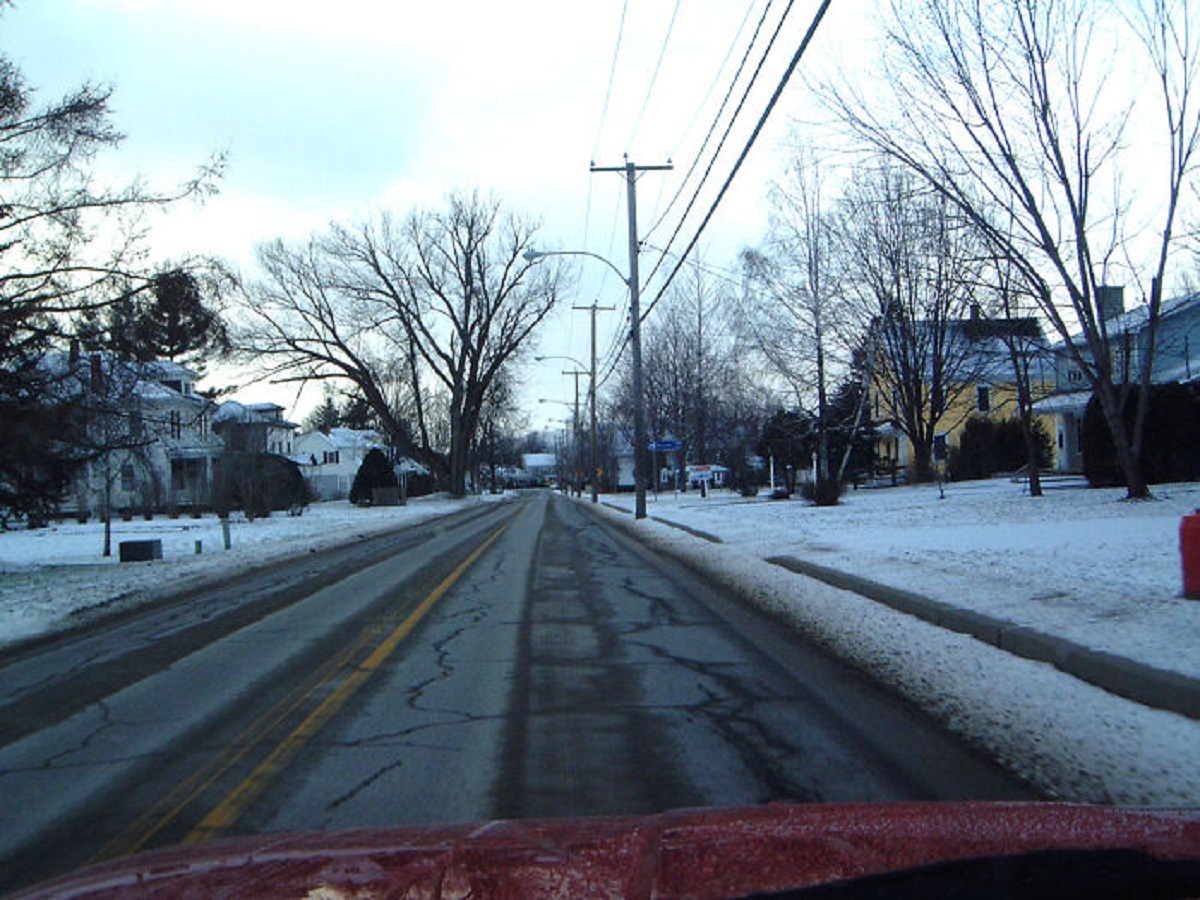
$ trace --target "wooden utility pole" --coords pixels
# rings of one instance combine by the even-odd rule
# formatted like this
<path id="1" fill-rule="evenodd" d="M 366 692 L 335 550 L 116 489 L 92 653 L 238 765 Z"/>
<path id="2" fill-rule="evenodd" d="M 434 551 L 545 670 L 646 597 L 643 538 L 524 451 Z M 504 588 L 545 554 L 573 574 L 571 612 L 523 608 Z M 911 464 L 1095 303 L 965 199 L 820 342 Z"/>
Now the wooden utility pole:
<path id="1" fill-rule="evenodd" d="M 589 306 L 573 306 L 574 310 L 591 311 L 591 346 L 589 391 L 590 431 L 591 503 L 598 503 L 598 484 L 600 476 L 597 453 L 597 411 L 596 407 L 597 355 L 596 314 L 602 311 L 615 311 L 615 307 L 599 307 L 596 300 Z"/>
<path id="2" fill-rule="evenodd" d="M 635 519 L 643 519 L 647 516 L 645 455 L 648 451 L 645 417 L 645 401 L 643 381 L 640 328 L 641 313 L 638 263 L 639 245 L 637 234 L 636 199 L 636 179 L 638 171 L 662 171 L 674 169 L 671 164 L 662 165 L 638 166 L 626 158 L 625 165 L 618 167 L 599 167 L 592 164 L 590 172 L 624 172 L 627 188 L 629 247 L 630 335 L 633 370 L 632 381 L 634 396 L 634 446 Z"/>

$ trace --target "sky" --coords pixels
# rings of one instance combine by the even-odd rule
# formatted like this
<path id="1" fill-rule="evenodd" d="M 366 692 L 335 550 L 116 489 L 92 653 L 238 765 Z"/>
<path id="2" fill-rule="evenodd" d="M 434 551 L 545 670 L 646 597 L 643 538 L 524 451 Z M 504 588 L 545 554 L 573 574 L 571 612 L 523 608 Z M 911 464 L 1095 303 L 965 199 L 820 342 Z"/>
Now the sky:
<path id="1" fill-rule="evenodd" d="M 665 245 L 696 182 L 688 181 L 683 202 L 669 206 L 700 149 L 760 16 L 772 30 L 784 5 L 761 0 L 638 0 L 634 2 L 402 0 L 18 0 L 0 15 L 0 46 L 47 99 L 87 80 L 113 86 L 114 123 L 127 137 L 118 151 L 98 160 L 98 174 L 121 182 L 138 175 L 163 188 L 182 182 L 215 153 L 227 154 L 228 167 L 218 195 L 201 206 L 178 207 L 151 223 L 152 251 L 164 260 L 194 254 L 217 254 L 252 278 L 256 245 L 279 238 L 300 242 L 333 222 L 351 222 L 384 210 L 402 213 L 437 205 L 452 191 L 480 190 L 542 223 L 538 244 L 546 250 L 586 250 L 628 270 L 624 179 L 615 173 L 590 173 L 589 165 L 674 164 L 670 172 L 647 172 L 638 179 L 639 237 L 650 246 Z M 780 167 L 788 132 L 811 106 L 803 77 L 868 52 L 867 3 L 832 4 L 806 55 L 697 248 L 707 266 L 731 267 L 739 249 L 757 242 L 766 223 L 765 187 Z M 686 247 L 820 6 L 816 0 L 797 0 L 700 198 L 671 249 Z M 589 362 L 589 315 L 569 308 L 593 302 L 624 308 L 626 288 L 603 264 L 579 259 L 579 289 L 545 325 L 535 352 Z M 524 370 L 522 400 L 534 428 L 568 416 L 575 381 L 559 373 L 574 363 L 551 359 Z M 321 399 L 313 387 L 297 400 L 293 388 L 262 383 L 243 388 L 238 399 L 278 401 L 296 420 Z M 597 317 L 601 356 L 619 339 L 625 319 L 613 313 Z M 643 253 L 643 274 L 655 260 Z"/>

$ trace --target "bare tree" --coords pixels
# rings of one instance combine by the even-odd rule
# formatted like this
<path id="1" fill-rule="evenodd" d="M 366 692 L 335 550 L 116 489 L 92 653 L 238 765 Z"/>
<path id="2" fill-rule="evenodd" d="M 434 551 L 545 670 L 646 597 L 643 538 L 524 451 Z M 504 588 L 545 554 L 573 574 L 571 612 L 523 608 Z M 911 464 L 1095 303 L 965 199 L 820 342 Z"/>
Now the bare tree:
<path id="1" fill-rule="evenodd" d="M 297 380 L 348 379 L 373 410 L 398 448 L 445 475 L 452 493 L 464 494 L 471 452 L 488 392 L 506 366 L 513 364 L 561 293 L 565 269 L 552 261 L 534 266 L 524 258 L 537 227 L 501 210 L 499 202 L 474 195 L 449 197 L 443 210 L 417 212 L 399 222 L 388 215 L 353 227 L 334 226 L 327 235 L 295 250 L 276 243 L 259 252 L 266 278 L 253 287 L 246 305 L 242 349 L 272 358 L 274 375 Z M 447 435 L 444 443 L 437 439 L 437 425 L 430 413 L 431 405 L 444 405 Z M 401 414 L 396 401 L 397 385 L 405 385 L 415 425 Z"/>
<path id="2" fill-rule="evenodd" d="M 742 254 L 752 302 L 742 319 L 742 329 L 769 367 L 792 387 L 798 397 L 815 397 L 817 503 L 836 504 L 839 490 L 833 485 L 829 448 L 829 413 L 828 390 L 831 364 L 847 363 L 850 348 L 857 343 L 854 333 L 860 330 L 853 316 L 848 316 L 845 291 L 846 260 L 839 241 L 836 219 L 823 197 L 822 168 L 810 149 L 798 145 L 784 180 L 773 185 L 770 196 L 772 209 L 770 234 L 762 249 Z"/>
<path id="3" fill-rule="evenodd" d="M 869 97 L 844 85 L 827 92 L 830 102 L 853 132 L 912 170 L 981 229 L 996 254 L 1010 261 L 1101 403 L 1132 498 L 1150 493 L 1138 463 L 1160 309 L 1182 191 L 1192 178 L 1200 135 L 1200 111 L 1193 95 L 1200 58 L 1200 32 L 1190 0 L 1145 0 L 1134 7 L 1081 0 L 1020 0 L 1010 3 L 981 3 L 976 0 L 893 0 L 888 43 L 880 79 L 881 94 Z M 1132 430 L 1126 427 L 1122 410 L 1134 384 L 1121 381 L 1100 289 L 1121 270 L 1144 285 L 1148 274 L 1146 341 L 1136 382 L 1143 386 Z M 1128 126 L 1136 118 L 1143 133 L 1151 116 L 1144 103 L 1161 103 L 1151 149 L 1139 148 L 1138 170 L 1155 173 L 1139 207 L 1122 190 L 1122 176 L 1133 169 Z M 1141 48 L 1135 63 L 1157 90 L 1129 92 L 1126 106 L 1113 99 L 1120 93 L 1113 66 Z"/>
<path id="4" fill-rule="evenodd" d="M 394 395 L 398 368 L 403 369 L 412 354 L 402 333 L 376 327 L 373 312 L 337 286 L 330 265 L 328 248 L 322 239 L 313 239 L 304 245 L 292 247 L 278 241 L 258 247 L 259 279 L 249 285 L 242 299 L 232 338 L 235 350 L 243 358 L 265 364 L 267 376 L 283 381 L 339 381 L 351 386 L 350 390 L 370 407 L 390 441 L 403 453 L 437 469 L 443 462 L 428 442 L 415 442 Z"/>
<path id="5" fill-rule="evenodd" d="M 862 170 L 844 201 L 844 239 L 849 252 L 850 279 L 870 321 L 869 354 L 874 358 L 870 368 L 880 415 L 893 420 L 913 445 L 913 476 L 919 481 L 931 481 L 935 474 L 933 449 L 937 435 L 959 424 L 947 419 L 961 394 L 974 388 L 981 363 L 963 326 L 976 302 L 982 262 L 978 237 L 969 222 L 955 215 L 943 199 L 921 188 L 911 176 L 887 164 L 876 171 Z"/>
<path id="6" fill-rule="evenodd" d="M 707 270 L 703 263 L 694 262 L 682 270 L 682 276 L 656 308 L 654 318 L 648 321 L 643 332 L 643 371 L 649 428 L 656 438 L 673 437 L 684 445 L 678 456 L 681 469 L 686 460 L 707 464 L 728 451 L 733 401 L 738 394 L 736 349 L 731 319 L 730 291 L 719 275 Z M 622 422 L 632 422 L 632 393 L 631 372 L 625 371 L 614 394 L 614 411 Z"/>

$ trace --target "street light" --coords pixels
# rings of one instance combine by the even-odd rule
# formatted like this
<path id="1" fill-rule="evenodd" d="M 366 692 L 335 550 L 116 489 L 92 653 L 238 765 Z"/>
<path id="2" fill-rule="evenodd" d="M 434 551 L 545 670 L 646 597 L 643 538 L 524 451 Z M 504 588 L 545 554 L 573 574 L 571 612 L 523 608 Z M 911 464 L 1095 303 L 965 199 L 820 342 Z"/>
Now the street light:
<path id="1" fill-rule="evenodd" d="M 634 398 L 634 451 L 635 519 L 643 519 L 647 517 L 646 498 L 645 450 L 647 445 L 645 403 L 642 367 L 639 294 L 636 245 L 631 238 L 630 253 L 631 276 L 626 277 L 617 266 L 603 256 L 589 251 L 538 251 L 532 248 L 527 249 L 523 255 L 526 261 L 532 263 L 549 256 L 586 256 L 600 261 L 610 268 L 628 288 L 630 296 L 630 340 L 632 360 L 632 383 Z M 593 339 L 591 392 L 593 457 L 593 470 L 595 469 L 595 392 L 596 384 L 594 330 L 593 320 Z M 592 501 L 597 502 L 597 480 L 593 471 Z M 631 235 L 636 233 L 632 202 L 630 212 Z"/>

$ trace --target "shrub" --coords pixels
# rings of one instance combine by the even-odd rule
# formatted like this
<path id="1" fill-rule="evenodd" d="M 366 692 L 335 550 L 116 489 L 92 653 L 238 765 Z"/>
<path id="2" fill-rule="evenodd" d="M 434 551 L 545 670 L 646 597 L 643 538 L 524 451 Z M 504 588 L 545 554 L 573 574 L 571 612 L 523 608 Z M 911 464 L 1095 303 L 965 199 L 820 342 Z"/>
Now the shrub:
<path id="1" fill-rule="evenodd" d="M 951 448 L 949 468 L 955 481 L 988 478 L 997 473 L 1017 471 L 1028 464 L 1028 455 L 1020 420 L 1015 418 L 1000 420 L 973 418 L 967 421 L 958 446 Z M 1048 466 L 1051 459 L 1051 440 L 1045 428 L 1039 420 L 1034 420 L 1034 435 L 1037 446 L 1037 463 L 1040 469 Z"/>
<path id="2" fill-rule="evenodd" d="M 829 477 L 810 482 L 804 482 L 801 486 L 801 497 L 817 506 L 830 506 L 837 505 L 845 487 L 836 477 Z"/>
<path id="3" fill-rule="evenodd" d="M 394 488 L 398 486 L 398 481 L 392 466 L 383 452 L 378 449 L 372 449 L 366 454 L 355 477 L 349 496 L 350 502 L 359 505 L 370 505 L 374 490 L 378 488 Z"/>
<path id="4" fill-rule="evenodd" d="M 412 498 L 426 496 L 435 492 L 437 488 L 437 482 L 433 475 L 425 472 L 410 471 L 407 476 L 407 497 Z"/>
<path id="5" fill-rule="evenodd" d="M 219 460 L 213 495 L 213 507 L 220 517 L 227 517 L 232 509 L 241 508 L 249 519 L 269 515 L 272 511 L 287 510 L 306 505 L 313 499 L 311 490 L 297 464 L 287 458 L 274 454 L 229 452 Z"/>
<path id="6" fill-rule="evenodd" d="M 1194 385 L 1165 384 L 1152 386 L 1145 426 L 1140 464 L 1147 483 L 1153 484 L 1200 479 L 1200 390 Z M 1117 461 L 1109 427 L 1098 402 L 1094 397 L 1089 401 L 1082 424 L 1081 446 L 1085 476 L 1093 487 L 1125 486 L 1125 478 Z M 1123 411 L 1126 427 L 1131 429 L 1140 389 L 1131 390 Z"/>

